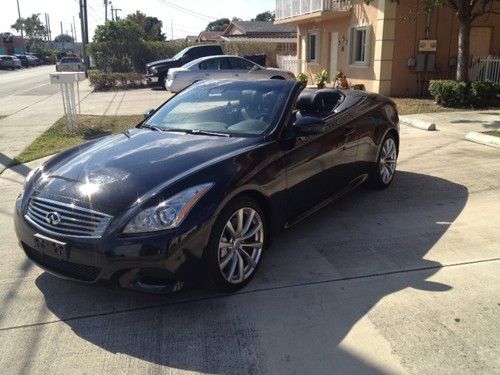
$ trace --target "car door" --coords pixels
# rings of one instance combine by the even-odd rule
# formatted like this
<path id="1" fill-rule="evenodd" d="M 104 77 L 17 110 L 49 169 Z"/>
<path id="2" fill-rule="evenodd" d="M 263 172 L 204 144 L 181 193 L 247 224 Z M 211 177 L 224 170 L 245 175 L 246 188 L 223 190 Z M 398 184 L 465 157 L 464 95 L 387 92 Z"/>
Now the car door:
<path id="1" fill-rule="evenodd" d="M 232 72 L 229 64 L 226 58 L 211 58 L 203 61 L 198 64 L 198 69 L 201 76 L 197 79 L 228 79 L 232 78 Z"/>
<path id="2" fill-rule="evenodd" d="M 349 183 L 352 176 L 349 169 L 354 161 L 355 155 L 354 134 L 342 124 L 338 126 L 334 115 L 325 119 L 326 124 L 325 129 L 321 134 L 302 137 L 297 137 L 293 148 L 286 152 L 287 174 L 287 195 L 288 219 L 292 220 L 342 189 Z"/>

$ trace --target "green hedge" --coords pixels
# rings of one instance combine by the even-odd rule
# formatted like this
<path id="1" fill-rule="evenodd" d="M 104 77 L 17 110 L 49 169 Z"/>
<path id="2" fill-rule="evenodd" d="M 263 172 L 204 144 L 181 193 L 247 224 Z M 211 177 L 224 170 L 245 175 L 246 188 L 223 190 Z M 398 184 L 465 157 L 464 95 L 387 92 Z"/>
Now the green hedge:
<path id="1" fill-rule="evenodd" d="M 96 70 L 90 70 L 88 76 L 90 84 L 93 87 L 95 91 L 103 91 L 108 90 L 114 88 L 124 88 L 122 89 L 145 87 L 147 83 L 143 74 L 138 73 L 134 72 L 122 73 L 112 73 L 104 72 Z"/>
<path id="2" fill-rule="evenodd" d="M 430 82 L 429 89 L 430 94 L 433 96 L 437 103 L 447 107 L 481 107 L 494 106 L 498 105 L 500 101 L 498 97 L 500 94 L 500 85 L 490 82 L 474 82 L 470 84 L 465 82 L 450 80 L 434 80 Z"/>

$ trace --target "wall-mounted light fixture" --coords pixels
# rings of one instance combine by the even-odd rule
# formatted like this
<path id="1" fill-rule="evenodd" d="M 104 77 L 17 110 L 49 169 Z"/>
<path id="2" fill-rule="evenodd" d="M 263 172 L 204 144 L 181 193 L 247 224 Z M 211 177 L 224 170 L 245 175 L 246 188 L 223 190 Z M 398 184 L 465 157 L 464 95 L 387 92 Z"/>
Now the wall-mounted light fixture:
<path id="1" fill-rule="evenodd" d="M 347 41 L 345 37 L 346 36 L 343 36 L 339 39 L 338 44 L 338 45 L 342 52 L 343 52 L 347 43 Z"/>

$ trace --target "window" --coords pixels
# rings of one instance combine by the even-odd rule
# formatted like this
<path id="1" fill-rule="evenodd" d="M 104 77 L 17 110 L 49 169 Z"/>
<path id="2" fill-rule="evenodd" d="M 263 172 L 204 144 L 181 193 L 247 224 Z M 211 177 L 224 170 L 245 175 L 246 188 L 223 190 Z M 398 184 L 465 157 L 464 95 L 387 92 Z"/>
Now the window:
<path id="1" fill-rule="evenodd" d="M 351 29 L 350 54 L 350 64 L 361 65 L 368 65 L 368 48 L 369 40 L 368 27 L 359 27 Z"/>
<path id="2" fill-rule="evenodd" d="M 308 62 L 318 63 L 319 61 L 319 36 L 318 32 L 309 32 L 308 37 L 307 58 Z"/>
<path id="3" fill-rule="evenodd" d="M 247 60 L 239 58 L 230 58 L 230 63 L 233 70 L 251 70 L 256 65 L 251 62 Z"/>
<path id="4" fill-rule="evenodd" d="M 199 69 L 202 70 L 218 70 L 219 68 L 219 59 L 210 59 L 204 61 L 199 64 Z"/>

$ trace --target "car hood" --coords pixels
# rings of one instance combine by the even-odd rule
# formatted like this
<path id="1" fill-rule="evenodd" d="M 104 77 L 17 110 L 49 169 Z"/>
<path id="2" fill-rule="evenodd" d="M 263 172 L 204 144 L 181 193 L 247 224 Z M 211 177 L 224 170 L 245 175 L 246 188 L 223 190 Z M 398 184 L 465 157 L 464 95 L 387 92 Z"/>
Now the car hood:
<path id="1" fill-rule="evenodd" d="M 186 134 L 182 133 L 155 131 L 148 129 L 134 129 L 123 134 L 110 136 L 67 151 L 46 163 L 43 168 L 43 174 L 34 182 L 33 195 L 43 198 L 71 202 L 98 210 L 113 215 L 119 214 L 138 202 L 147 193 L 161 185 L 173 182 L 187 173 L 193 173 L 212 160 L 229 157 L 247 147 L 259 142 L 254 138 L 222 137 Z"/>
<path id="2" fill-rule="evenodd" d="M 176 61 L 177 60 L 171 59 L 166 59 L 162 60 L 159 60 L 151 62 L 145 65 L 148 67 L 153 67 L 159 65 L 161 65 L 169 63 Z"/>

